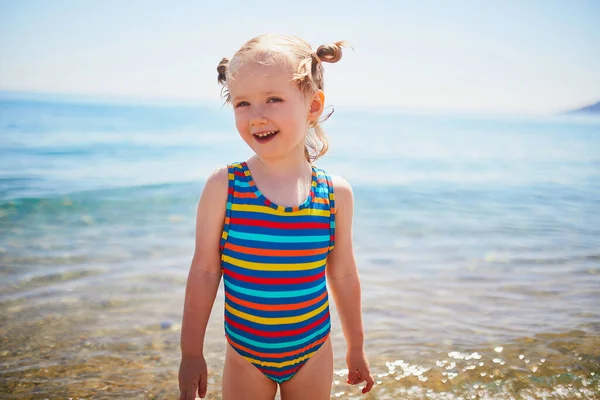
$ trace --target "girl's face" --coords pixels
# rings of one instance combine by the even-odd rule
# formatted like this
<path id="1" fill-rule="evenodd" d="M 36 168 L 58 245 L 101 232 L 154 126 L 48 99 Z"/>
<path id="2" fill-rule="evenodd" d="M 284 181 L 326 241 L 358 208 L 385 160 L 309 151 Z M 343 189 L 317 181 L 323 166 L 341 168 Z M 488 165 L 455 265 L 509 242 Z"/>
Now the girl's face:
<path id="1" fill-rule="evenodd" d="M 259 157 L 267 159 L 275 159 L 290 156 L 294 157 L 299 156 L 304 157 L 304 149 L 305 137 L 309 126 L 309 122 L 317 119 L 323 111 L 323 94 L 320 92 L 311 97 L 305 96 L 300 90 L 296 84 L 292 82 L 293 75 L 285 65 L 264 65 L 253 62 L 248 62 L 240 67 L 228 81 L 228 89 L 234 111 L 237 130 L 243 139 Z"/>

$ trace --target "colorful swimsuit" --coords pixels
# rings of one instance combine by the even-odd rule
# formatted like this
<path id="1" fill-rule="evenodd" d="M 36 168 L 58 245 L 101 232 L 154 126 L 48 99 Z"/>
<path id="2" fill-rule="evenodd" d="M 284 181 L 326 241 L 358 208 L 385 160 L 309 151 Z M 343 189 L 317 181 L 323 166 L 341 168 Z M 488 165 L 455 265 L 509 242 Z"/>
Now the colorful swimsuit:
<path id="1" fill-rule="evenodd" d="M 327 256 L 334 246 L 334 194 L 330 178 L 323 170 L 313 167 L 311 193 L 304 203 L 296 207 L 282 207 L 272 203 L 256 188 L 246 162 L 228 165 L 229 186 L 226 217 L 220 246 L 225 295 L 225 333 L 228 341 L 235 350 L 272 380 L 280 383 L 291 378 L 298 370 L 324 343 L 330 333 L 330 316 L 325 274 Z"/>

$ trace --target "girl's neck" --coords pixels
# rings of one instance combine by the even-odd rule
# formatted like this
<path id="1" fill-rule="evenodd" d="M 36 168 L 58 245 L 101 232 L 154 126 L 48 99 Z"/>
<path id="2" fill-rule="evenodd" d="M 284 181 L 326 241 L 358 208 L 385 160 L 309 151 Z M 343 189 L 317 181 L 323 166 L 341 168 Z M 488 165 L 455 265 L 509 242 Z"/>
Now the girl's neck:
<path id="1" fill-rule="evenodd" d="M 293 175 L 303 175 L 306 171 L 310 170 L 310 163 L 306 160 L 303 150 L 302 153 L 294 152 L 299 154 L 289 154 L 285 157 L 272 159 L 273 158 L 262 158 L 257 155 L 252 156 L 247 162 L 252 166 L 258 168 L 266 174 L 273 177 L 283 177 Z"/>

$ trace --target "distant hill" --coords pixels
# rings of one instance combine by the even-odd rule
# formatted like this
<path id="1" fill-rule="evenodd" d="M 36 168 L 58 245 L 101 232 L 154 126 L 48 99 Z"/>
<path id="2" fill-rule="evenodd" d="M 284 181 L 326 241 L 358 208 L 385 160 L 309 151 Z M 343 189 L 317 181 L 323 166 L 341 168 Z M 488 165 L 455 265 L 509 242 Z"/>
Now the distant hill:
<path id="1" fill-rule="evenodd" d="M 600 114 L 600 100 L 599 102 L 587 106 L 572 110 L 565 112 L 569 114 L 575 114 L 573 113 L 580 114 L 584 114 L 582 113 L 589 114 Z"/>

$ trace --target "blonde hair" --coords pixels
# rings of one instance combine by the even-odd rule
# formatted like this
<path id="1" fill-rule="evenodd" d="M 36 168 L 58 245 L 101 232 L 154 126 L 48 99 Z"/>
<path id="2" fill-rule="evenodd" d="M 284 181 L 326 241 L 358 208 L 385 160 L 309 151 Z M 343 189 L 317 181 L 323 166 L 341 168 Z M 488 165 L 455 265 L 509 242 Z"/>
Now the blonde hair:
<path id="1" fill-rule="evenodd" d="M 247 61 L 252 61 L 267 65 L 285 63 L 290 67 L 293 74 L 292 81 L 296 83 L 301 91 L 306 95 L 310 96 L 324 89 L 323 67 L 322 62 L 334 63 L 340 60 L 342 55 L 342 49 L 347 43 L 342 41 L 321 45 L 314 52 L 308 42 L 298 37 L 266 34 L 254 38 L 247 42 L 236 52 L 231 60 L 223 58 L 218 65 L 218 82 L 222 87 L 222 95 L 227 104 L 231 102 L 231 97 L 228 91 L 227 83 L 233 73 Z M 333 111 L 319 121 L 311 122 L 309 131 L 307 132 L 304 152 L 308 162 L 312 163 L 328 151 L 328 142 L 321 124 L 331 116 Z"/>

